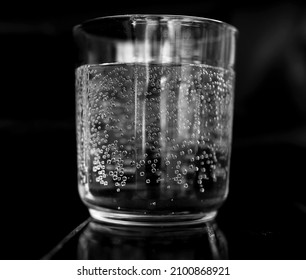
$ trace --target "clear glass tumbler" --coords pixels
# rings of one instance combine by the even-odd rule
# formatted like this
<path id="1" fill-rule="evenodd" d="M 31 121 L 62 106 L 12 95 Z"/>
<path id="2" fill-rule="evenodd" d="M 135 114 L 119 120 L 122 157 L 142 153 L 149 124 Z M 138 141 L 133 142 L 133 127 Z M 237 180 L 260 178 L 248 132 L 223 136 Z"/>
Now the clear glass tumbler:
<path id="1" fill-rule="evenodd" d="M 235 45 L 237 30 L 232 26 L 216 20 L 189 16 L 167 15 L 121 15 L 93 19 L 75 27 L 74 32 L 79 58 L 76 73 L 77 136 L 78 150 L 78 177 L 80 197 L 87 206 L 92 217 L 101 221 L 120 224 L 150 226 L 165 225 L 163 226 L 194 224 L 214 219 L 218 209 L 226 199 L 228 192 L 233 110 Z"/>

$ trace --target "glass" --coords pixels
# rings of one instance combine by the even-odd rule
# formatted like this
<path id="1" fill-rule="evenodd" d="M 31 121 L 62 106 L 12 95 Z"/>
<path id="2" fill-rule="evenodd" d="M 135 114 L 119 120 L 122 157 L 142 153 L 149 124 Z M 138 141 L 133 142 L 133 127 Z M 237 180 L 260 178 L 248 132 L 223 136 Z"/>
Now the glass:
<path id="1" fill-rule="evenodd" d="M 235 45 L 237 29 L 227 24 L 216 20 L 187 16 L 165 15 L 125 15 L 99 18 L 88 21 L 74 28 L 74 34 L 78 48 L 78 63 L 76 71 L 76 92 L 78 159 L 78 180 L 80 197 L 87 206 L 92 217 L 97 220 L 113 223 L 144 226 L 173 225 L 185 225 L 205 222 L 214 218 L 218 209 L 226 199 L 228 191 L 233 109 Z"/>

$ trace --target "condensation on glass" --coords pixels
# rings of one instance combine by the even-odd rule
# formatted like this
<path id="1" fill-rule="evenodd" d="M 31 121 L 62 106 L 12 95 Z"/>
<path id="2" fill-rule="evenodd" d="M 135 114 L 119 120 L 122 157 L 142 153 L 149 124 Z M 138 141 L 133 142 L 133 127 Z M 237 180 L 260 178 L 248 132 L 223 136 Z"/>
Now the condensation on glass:
<path id="1" fill-rule="evenodd" d="M 219 208 L 226 199 L 228 192 L 233 110 L 234 81 L 235 77 L 234 69 L 236 36 L 237 30 L 230 25 L 216 20 L 187 16 L 165 15 L 125 15 L 99 18 L 88 21 L 74 28 L 74 34 L 78 51 L 78 62 L 76 72 L 77 137 L 78 149 L 78 185 L 81 199 L 88 206 L 91 216 L 97 220 L 130 225 L 183 225 L 204 222 L 214 218 Z"/>

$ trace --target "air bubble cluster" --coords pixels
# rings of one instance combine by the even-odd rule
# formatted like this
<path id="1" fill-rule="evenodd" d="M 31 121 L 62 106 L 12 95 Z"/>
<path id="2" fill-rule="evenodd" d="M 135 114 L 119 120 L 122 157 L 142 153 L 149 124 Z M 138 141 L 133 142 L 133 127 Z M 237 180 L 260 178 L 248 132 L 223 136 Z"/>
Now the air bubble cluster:
<path id="1" fill-rule="evenodd" d="M 95 197 L 101 202 L 106 196 L 138 201 L 142 200 L 163 199 L 167 201 L 179 199 L 201 201 L 217 196 L 224 196 L 227 191 L 229 154 L 231 141 L 232 109 L 232 86 L 234 75 L 232 71 L 205 65 L 141 64 L 109 64 L 105 65 L 84 65 L 77 69 L 77 123 L 79 178 L 81 187 L 85 189 L 90 197 Z M 110 200 L 117 209 L 118 199 Z"/>

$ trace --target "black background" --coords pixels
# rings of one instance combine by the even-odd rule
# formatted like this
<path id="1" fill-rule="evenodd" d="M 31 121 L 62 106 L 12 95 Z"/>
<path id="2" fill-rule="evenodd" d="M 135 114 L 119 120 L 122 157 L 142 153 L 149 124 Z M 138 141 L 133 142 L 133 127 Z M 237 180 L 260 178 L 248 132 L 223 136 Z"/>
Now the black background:
<path id="1" fill-rule="evenodd" d="M 237 27 L 239 31 L 236 70 L 237 75 L 236 82 L 234 123 L 230 189 L 230 194 L 219 215 L 220 227 L 225 229 L 232 228 L 228 235 L 232 258 L 249 259 L 281 258 L 286 259 L 305 258 L 303 237 L 306 221 L 305 163 L 306 151 L 306 5 L 292 1 L 277 1 L 261 3 L 257 1 L 249 1 L 245 4 L 234 1 L 225 2 L 192 0 L 175 3 L 164 1 L 101 1 L 84 2 L 44 1 L 38 3 L 7 3 L 0 8 L 0 153 L 1 160 L 0 185 L 0 234 L 1 240 L 0 259 L 39 259 L 89 215 L 79 198 L 77 188 L 74 81 L 75 49 L 72 33 L 73 26 L 87 19 L 108 15 L 135 13 L 146 13 L 181 14 L 208 17 L 225 21 Z M 260 242 L 251 243 L 244 237 L 247 232 L 256 232 Z M 279 233 L 281 238 L 272 239 Z M 284 230 L 288 232 L 282 240 Z"/>

